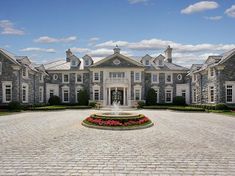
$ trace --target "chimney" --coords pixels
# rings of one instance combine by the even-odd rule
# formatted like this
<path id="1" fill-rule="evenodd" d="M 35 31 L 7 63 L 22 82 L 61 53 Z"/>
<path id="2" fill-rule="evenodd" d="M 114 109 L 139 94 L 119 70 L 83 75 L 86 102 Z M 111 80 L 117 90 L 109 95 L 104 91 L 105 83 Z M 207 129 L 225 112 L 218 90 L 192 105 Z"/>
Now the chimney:
<path id="1" fill-rule="evenodd" d="M 112 50 L 114 50 L 114 54 L 119 53 L 120 55 L 120 49 L 117 44 L 116 47 Z"/>
<path id="2" fill-rule="evenodd" d="M 66 52 L 66 61 L 69 62 L 70 62 L 70 58 L 73 54 L 69 48 Z"/>
<path id="3" fill-rule="evenodd" d="M 166 59 L 165 60 L 170 63 L 172 63 L 172 48 L 168 45 L 167 49 L 165 51 L 165 55 Z"/>

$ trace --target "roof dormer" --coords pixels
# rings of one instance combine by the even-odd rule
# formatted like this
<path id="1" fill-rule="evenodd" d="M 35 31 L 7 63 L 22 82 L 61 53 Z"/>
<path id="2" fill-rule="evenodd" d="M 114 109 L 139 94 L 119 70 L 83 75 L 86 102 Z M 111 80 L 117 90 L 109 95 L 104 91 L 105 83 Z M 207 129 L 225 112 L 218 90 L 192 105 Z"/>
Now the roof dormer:
<path id="1" fill-rule="evenodd" d="M 149 66 L 151 65 L 152 58 L 153 59 L 150 55 L 146 54 L 143 58 L 142 56 L 141 62 L 144 64 L 142 65 Z"/>
<path id="2" fill-rule="evenodd" d="M 154 61 L 155 64 L 160 67 L 163 66 L 164 66 L 164 61 L 165 57 L 161 54 L 155 58 Z"/>
<path id="3" fill-rule="evenodd" d="M 83 56 L 82 58 L 84 61 L 84 66 L 87 67 L 93 64 L 93 59 L 88 55 Z"/>

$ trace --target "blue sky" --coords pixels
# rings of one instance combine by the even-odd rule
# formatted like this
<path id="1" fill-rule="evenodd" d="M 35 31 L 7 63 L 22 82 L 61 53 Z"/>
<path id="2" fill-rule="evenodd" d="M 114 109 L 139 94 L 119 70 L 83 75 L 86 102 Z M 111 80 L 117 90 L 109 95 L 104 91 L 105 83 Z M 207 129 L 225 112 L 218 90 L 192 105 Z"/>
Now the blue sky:
<path id="1" fill-rule="evenodd" d="M 193 62 L 199 63 L 206 59 L 207 56 L 213 54 L 220 54 L 235 47 L 235 0 L 206 1 L 186 0 L 91 0 L 30 0 L 2 0 L 0 14 L 0 47 L 8 50 L 18 55 L 28 55 L 33 61 L 43 63 L 53 60 L 64 58 L 66 49 L 71 48 L 74 53 L 80 57 L 87 53 L 91 55 L 95 60 L 106 56 L 112 53 L 112 49 L 117 43 L 122 50 L 122 53 L 131 56 L 142 56 L 149 54 L 156 56 L 164 51 L 167 45 L 171 45 L 173 49 L 174 62 L 188 66 Z"/>

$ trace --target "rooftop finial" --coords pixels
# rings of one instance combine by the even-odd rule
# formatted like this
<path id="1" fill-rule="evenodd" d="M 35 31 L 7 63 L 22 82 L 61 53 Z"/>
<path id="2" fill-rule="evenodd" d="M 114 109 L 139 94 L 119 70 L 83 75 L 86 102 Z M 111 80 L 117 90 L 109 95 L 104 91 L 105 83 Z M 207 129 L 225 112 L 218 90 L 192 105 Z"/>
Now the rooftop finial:
<path id="1" fill-rule="evenodd" d="M 120 49 L 116 43 L 116 47 L 112 50 L 114 50 L 114 54 L 119 53 L 120 53 Z"/>

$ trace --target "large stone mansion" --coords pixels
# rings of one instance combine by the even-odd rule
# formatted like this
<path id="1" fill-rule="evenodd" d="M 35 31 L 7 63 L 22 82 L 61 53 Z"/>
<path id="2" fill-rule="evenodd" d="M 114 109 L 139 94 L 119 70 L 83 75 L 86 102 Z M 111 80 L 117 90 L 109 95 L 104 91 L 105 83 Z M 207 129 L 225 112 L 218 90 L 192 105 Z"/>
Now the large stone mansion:
<path id="1" fill-rule="evenodd" d="M 115 46 L 113 54 L 101 60 L 96 62 L 87 54 L 81 58 L 76 57 L 69 49 L 66 52 L 66 59 L 39 65 L 32 63 L 27 56 L 17 56 L 9 52 L 4 49 L 0 49 L 0 104 L 3 105 L 13 101 L 18 101 L 24 104 L 32 104 L 47 103 L 49 99 L 52 95 L 58 95 L 61 99 L 63 103 L 77 103 L 79 100 L 77 95 L 81 89 L 87 90 L 90 97 L 90 101 L 96 101 L 105 106 L 111 105 L 113 101 L 118 100 L 122 106 L 131 106 L 141 100 L 145 100 L 146 94 L 151 87 L 156 91 L 157 99 L 157 103 L 172 103 L 174 96 L 184 96 L 187 103 L 205 104 L 212 103 L 235 103 L 235 49 L 218 56 L 209 56 L 203 64 L 193 64 L 190 69 L 174 64 L 172 56 L 172 48 L 168 45 L 164 55 L 160 54 L 157 58 L 146 55 L 139 59 L 135 59 L 122 55 L 119 48 Z"/>

